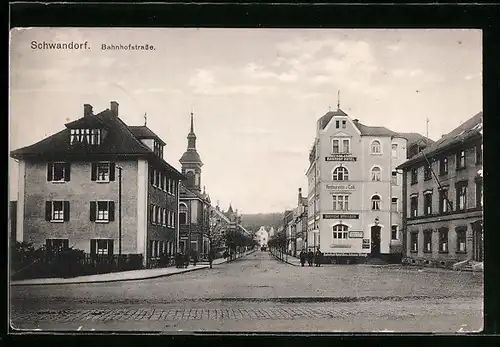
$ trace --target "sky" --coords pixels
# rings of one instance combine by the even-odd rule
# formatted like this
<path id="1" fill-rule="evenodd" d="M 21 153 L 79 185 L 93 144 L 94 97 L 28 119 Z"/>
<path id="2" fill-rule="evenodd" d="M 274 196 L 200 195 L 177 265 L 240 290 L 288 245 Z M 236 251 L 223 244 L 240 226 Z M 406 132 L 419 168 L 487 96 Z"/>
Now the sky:
<path id="1" fill-rule="evenodd" d="M 429 119 L 429 138 L 436 140 L 482 110 L 482 31 L 476 30 L 259 29 L 136 28 L 132 29 L 29 28 L 10 31 L 10 97 L 9 104 L 10 150 L 30 145 L 63 129 L 65 123 L 83 117 L 83 104 L 92 104 L 95 114 L 107 108 L 112 100 L 119 102 L 119 116 L 129 125 L 142 125 L 147 112 L 147 126 L 166 142 L 164 159 L 179 170 L 179 159 L 186 149 L 190 112 L 194 112 L 197 148 L 203 162 L 202 181 L 213 202 L 226 209 L 230 203 L 241 213 L 260 213 L 279 212 L 296 207 L 298 187 L 307 193 L 308 153 L 315 137 L 316 120 L 337 105 L 340 89 L 340 107 L 352 118 L 371 126 L 384 126 L 394 131 L 426 133 L 426 118 Z M 88 50 L 32 50 L 32 41 L 52 43 L 87 42 Z M 145 51 L 123 51 L 101 50 L 102 45 L 151 44 L 156 49 Z M 9 158 L 10 200 L 17 200 L 17 163 Z"/>

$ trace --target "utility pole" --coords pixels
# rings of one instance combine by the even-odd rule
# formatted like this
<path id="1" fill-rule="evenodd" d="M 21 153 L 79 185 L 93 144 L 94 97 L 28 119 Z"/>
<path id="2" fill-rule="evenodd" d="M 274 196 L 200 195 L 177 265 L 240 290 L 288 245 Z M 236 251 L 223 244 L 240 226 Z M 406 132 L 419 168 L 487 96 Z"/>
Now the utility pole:
<path id="1" fill-rule="evenodd" d="M 121 257 L 122 253 L 122 167 L 117 165 L 119 177 L 119 183 L 118 187 L 119 193 L 119 200 L 118 204 L 119 206 L 118 215 L 118 219 L 119 239 L 119 254 Z"/>

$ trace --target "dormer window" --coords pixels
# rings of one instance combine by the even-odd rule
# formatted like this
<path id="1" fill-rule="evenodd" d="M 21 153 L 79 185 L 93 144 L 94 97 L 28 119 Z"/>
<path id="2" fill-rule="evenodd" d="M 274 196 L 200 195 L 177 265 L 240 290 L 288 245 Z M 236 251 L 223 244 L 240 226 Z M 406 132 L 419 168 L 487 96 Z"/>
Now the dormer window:
<path id="1" fill-rule="evenodd" d="M 155 140 L 153 145 L 154 147 L 154 153 L 160 157 L 161 158 L 163 158 L 163 146 L 158 142 L 156 141 Z"/>
<path id="2" fill-rule="evenodd" d="M 101 145 L 101 129 L 70 129 L 70 144 L 81 143 L 93 145 Z"/>

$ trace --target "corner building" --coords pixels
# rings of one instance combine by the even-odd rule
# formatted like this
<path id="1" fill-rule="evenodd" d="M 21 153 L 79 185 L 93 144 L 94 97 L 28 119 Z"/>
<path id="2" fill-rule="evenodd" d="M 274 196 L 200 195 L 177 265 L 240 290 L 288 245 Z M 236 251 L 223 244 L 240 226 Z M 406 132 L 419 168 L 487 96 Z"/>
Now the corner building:
<path id="1" fill-rule="evenodd" d="M 384 127 L 366 126 L 339 109 L 327 113 L 317 121 L 317 129 L 316 138 L 309 157 L 310 165 L 306 173 L 308 180 L 308 225 L 307 248 L 319 248 L 324 256 L 324 262 L 334 263 L 343 262 L 350 263 L 364 261 L 368 256 L 389 260 L 400 261 L 402 253 L 401 221 L 402 175 L 395 168 L 407 160 L 410 146 L 424 139 L 421 135 L 413 133 L 397 133 Z"/>

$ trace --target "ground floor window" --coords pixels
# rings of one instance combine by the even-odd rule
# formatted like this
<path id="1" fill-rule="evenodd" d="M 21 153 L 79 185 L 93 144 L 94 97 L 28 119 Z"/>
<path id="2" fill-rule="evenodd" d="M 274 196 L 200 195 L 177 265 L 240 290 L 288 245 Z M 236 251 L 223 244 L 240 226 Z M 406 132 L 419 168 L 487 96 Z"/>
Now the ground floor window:
<path id="1" fill-rule="evenodd" d="M 457 227 L 456 230 L 457 248 L 457 252 L 466 252 L 466 227 Z"/>
<path id="2" fill-rule="evenodd" d="M 391 230 L 391 240 L 398 240 L 398 225 L 392 225 Z"/>
<path id="3" fill-rule="evenodd" d="M 92 239 L 90 242 L 91 254 L 94 255 L 109 255 L 109 256 L 113 255 L 114 241 L 113 239 Z"/>
<path id="4" fill-rule="evenodd" d="M 349 238 L 348 237 L 348 226 L 340 224 L 333 226 L 333 238 L 334 242 L 337 240 L 342 239 L 340 240 Z"/>
<path id="5" fill-rule="evenodd" d="M 412 232 L 410 238 L 411 248 L 410 248 L 412 252 L 417 252 L 418 250 L 418 232 Z"/>
<path id="6" fill-rule="evenodd" d="M 432 230 L 424 230 L 424 252 L 432 252 Z"/>

